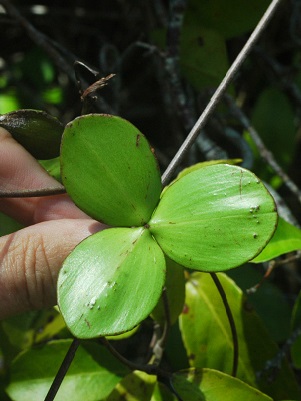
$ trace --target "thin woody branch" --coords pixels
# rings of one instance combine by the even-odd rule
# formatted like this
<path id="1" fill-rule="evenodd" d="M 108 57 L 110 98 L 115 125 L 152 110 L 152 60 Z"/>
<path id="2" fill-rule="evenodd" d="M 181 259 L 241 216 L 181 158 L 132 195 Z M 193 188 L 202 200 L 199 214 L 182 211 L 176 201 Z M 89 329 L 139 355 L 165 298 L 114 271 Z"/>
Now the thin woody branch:
<path id="1" fill-rule="evenodd" d="M 282 0 L 273 0 L 260 21 L 243 48 L 229 69 L 227 73 L 205 109 L 192 129 L 184 142 L 163 174 L 162 179 L 163 185 L 166 185 L 170 180 L 178 165 L 187 153 L 202 129 L 212 115 L 227 89 L 232 82 L 237 72 L 241 67 L 243 63 L 255 45 L 276 11 L 282 2 Z"/>

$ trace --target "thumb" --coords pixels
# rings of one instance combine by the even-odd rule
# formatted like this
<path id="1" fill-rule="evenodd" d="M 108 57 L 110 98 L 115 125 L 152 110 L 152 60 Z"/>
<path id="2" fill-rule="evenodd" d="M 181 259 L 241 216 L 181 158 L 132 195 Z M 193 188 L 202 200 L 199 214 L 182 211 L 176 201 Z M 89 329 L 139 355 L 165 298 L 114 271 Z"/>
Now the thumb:
<path id="1" fill-rule="evenodd" d="M 44 222 L 28 227 L 17 232 L 0 238 L 0 319 L 30 310 L 43 308 L 52 306 L 56 304 L 56 286 L 58 273 L 64 260 L 79 242 L 90 235 L 106 227 L 104 225 L 90 219 L 75 220 L 63 219 Z"/>

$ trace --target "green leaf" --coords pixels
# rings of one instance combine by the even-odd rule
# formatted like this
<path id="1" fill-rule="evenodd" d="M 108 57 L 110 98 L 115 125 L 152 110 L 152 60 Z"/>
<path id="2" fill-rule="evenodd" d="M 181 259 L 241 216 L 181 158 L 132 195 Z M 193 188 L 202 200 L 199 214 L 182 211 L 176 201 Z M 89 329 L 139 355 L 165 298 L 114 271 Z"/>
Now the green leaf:
<path id="1" fill-rule="evenodd" d="M 14 316 L 7 318 L 1 322 L 0 344 L 3 348 L 3 352 L 7 365 L 21 350 L 25 350 L 40 342 L 52 339 L 60 333 L 66 327 L 61 315 L 53 308 L 45 309 L 38 311 L 30 311 Z"/>
<path id="2" fill-rule="evenodd" d="M 122 381 L 118 383 L 116 387 L 106 400 L 107 401 L 150 401 L 156 382 L 156 376 L 150 375 L 140 371 L 136 371 L 131 373 L 122 379 Z"/>
<path id="3" fill-rule="evenodd" d="M 4 331 L 9 339 L 10 343 L 19 351 L 28 348 L 32 345 L 34 341 L 35 331 L 35 323 L 40 313 L 41 312 L 35 311 L 29 311 L 31 312 L 24 313 L 17 316 L 13 316 L 6 319 L 2 321 L 2 326 Z"/>
<path id="4" fill-rule="evenodd" d="M 171 392 L 166 386 L 159 382 L 157 382 L 152 395 L 151 401 L 179 401 L 179 399 L 173 394 Z"/>
<path id="5" fill-rule="evenodd" d="M 277 228 L 273 236 L 268 244 L 258 256 L 251 261 L 255 263 L 259 263 L 267 261 L 275 258 L 281 255 L 294 251 L 301 249 L 301 230 L 287 222 L 283 219 L 279 217 Z"/>
<path id="6" fill-rule="evenodd" d="M 233 340 L 225 308 L 220 295 L 210 275 L 206 273 L 194 273 L 186 285 L 186 298 L 184 311 L 180 318 L 180 327 L 191 366 L 196 367 L 205 367 L 219 370 L 231 375 L 233 356 Z M 280 351 L 269 335 L 264 325 L 247 301 L 239 287 L 224 274 L 220 273 L 218 277 L 224 289 L 235 322 L 239 346 L 238 372 L 237 377 L 250 385 L 257 387 L 262 391 L 277 400 L 284 398 L 300 398 L 300 392 L 294 376 L 285 358 L 282 361 L 282 365 L 277 367 L 270 363 L 271 371 L 264 370 Z"/>
<path id="7" fill-rule="evenodd" d="M 125 367 L 114 358 L 106 349 L 98 347 L 95 346 L 90 349 L 80 346 L 77 351 L 74 359 L 66 375 L 55 399 L 57 401 L 64 401 L 68 400 L 77 401 L 98 401 L 105 398 L 128 371 Z M 6 392 L 15 401 L 22 401 L 43 400 L 45 397 L 58 370 L 71 344 L 71 340 L 62 340 L 58 341 L 50 342 L 45 345 L 34 348 L 21 354 L 16 358 L 11 367 L 11 380 Z"/>
<path id="8" fill-rule="evenodd" d="M 138 226 L 147 223 L 154 209 L 158 202 L 161 190 L 161 179 L 157 163 L 152 151 L 145 137 L 129 122 L 118 117 L 106 115 L 91 114 L 77 118 L 67 125 L 63 135 L 61 151 L 61 165 L 62 179 L 67 191 L 77 205 L 89 215 L 110 225 L 117 226 Z"/>
<path id="9" fill-rule="evenodd" d="M 54 338 L 60 338 L 59 335 L 61 335 L 63 330 L 67 331 L 65 323 L 62 316 L 58 311 L 53 308 L 52 307 L 51 313 L 46 322 L 40 326 L 38 330 L 36 330 L 35 337 L 35 343 L 39 343 L 43 342 L 48 341 Z M 70 338 L 70 334 L 68 331 L 68 335 Z"/>
<path id="10" fill-rule="evenodd" d="M 165 261 L 163 253 L 151 236 L 148 229 L 141 228 L 112 228 L 97 233 L 89 237 L 79 244 L 64 262 L 58 278 L 58 300 L 59 306 L 68 327 L 75 336 L 81 338 L 91 338 L 101 336 L 118 334 L 130 330 L 149 315 L 157 303 L 162 291 L 165 279 Z"/>
<path id="11" fill-rule="evenodd" d="M 189 0 L 185 18 L 194 20 L 198 22 L 198 24 L 217 31 L 226 39 L 246 33 L 254 28 L 269 5 L 269 0 L 252 0 L 251 2 L 248 0 Z"/>
<path id="12" fill-rule="evenodd" d="M 170 366 L 172 366 L 174 372 L 175 371 L 185 369 L 189 367 L 189 363 L 187 353 L 183 343 L 182 334 L 180 330 L 179 323 L 179 318 L 177 322 L 170 327 L 166 344 L 165 349 L 164 355 Z"/>
<path id="13" fill-rule="evenodd" d="M 63 100 L 63 97 L 64 93 L 62 87 L 58 86 L 54 86 L 45 90 L 42 94 L 43 100 L 47 103 L 49 103 L 53 105 L 58 105 L 62 104 Z"/>
<path id="14" fill-rule="evenodd" d="M 24 226 L 12 218 L 3 213 L 0 213 L 0 236 L 3 236 L 14 232 L 18 230 L 23 228 Z"/>
<path id="15" fill-rule="evenodd" d="M 166 258 L 166 283 L 165 281 L 166 294 L 168 306 L 170 323 L 173 324 L 177 321 L 179 315 L 182 312 L 185 298 L 185 280 L 183 267 L 179 265 L 175 262 L 167 257 Z M 152 318 L 156 321 L 163 325 L 166 320 L 164 302 L 161 296 L 159 301 L 152 313 Z"/>
<path id="16" fill-rule="evenodd" d="M 279 344 L 285 342 L 289 335 L 290 331 L 291 306 L 287 296 L 272 280 L 265 280 L 258 290 L 249 294 L 248 295 L 248 303 L 250 303 L 264 323 L 272 339 Z M 247 264 L 235 269 L 227 271 L 227 275 L 234 280 L 237 285 L 244 291 L 260 283 L 264 274 L 264 270 L 260 270 L 251 264 Z"/>
<path id="17" fill-rule="evenodd" d="M 48 173 L 50 175 L 58 181 L 61 182 L 60 167 L 60 158 L 58 157 L 56 158 L 45 160 L 39 160 L 39 162 L 41 165 Z"/>
<path id="18" fill-rule="evenodd" d="M 118 341 L 127 339 L 133 336 L 139 330 L 140 326 L 139 324 L 132 329 L 126 332 L 116 335 L 110 336 L 106 336 L 106 340 L 107 339 L 111 341 Z"/>
<path id="19" fill-rule="evenodd" d="M 280 89 L 272 88 L 268 88 L 261 92 L 254 107 L 251 121 L 253 125 L 259 133 L 267 148 L 272 152 L 276 159 L 282 166 L 287 167 L 291 165 L 292 155 L 295 151 L 297 130 L 294 118 L 295 118 L 295 114 L 289 99 Z M 267 169 L 265 161 L 262 166 L 263 171 Z"/>
<path id="20" fill-rule="evenodd" d="M 217 160 L 211 160 L 197 163 L 188 167 L 183 169 L 178 175 L 176 179 L 176 180 L 192 172 L 208 166 L 210 166 L 218 164 L 226 164 L 235 165 L 242 162 L 242 159 L 221 159 Z"/>
<path id="21" fill-rule="evenodd" d="M 180 37 L 180 48 L 179 61 L 182 73 L 193 86 L 198 89 L 211 88 L 218 85 L 227 71 L 228 67 L 228 60 L 226 46 L 224 38 L 216 31 L 208 29 L 204 26 L 200 25 L 198 20 L 185 18 Z M 151 37 L 154 43 L 162 50 L 166 50 L 166 29 L 157 29 L 151 32 Z M 168 62 L 165 68 L 169 68 Z"/>
<path id="22" fill-rule="evenodd" d="M 20 102 L 17 95 L 16 94 L 14 89 L 9 89 L 4 92 L 5 91 L 1 88 L 2 93 L 0 95 L 0 114 L 4 114 L 10 112 L 19 108 L 20 106 Z"/>
<path id="23" fill-rule="evenodd" d="M 191 366 L 196 367 L 206 367 L 220 370 L 228 374 L 232 373 L 233 353 L 233 340 L 229 324 L 221 298 L 210 275 L 206 273 L 194 273 L 186 285 L 186 298 L 184 311 L 180 318 L 180 327 Z M 217 275 L 222 284 L 226 294 L 236 325 L 239 342 L 239 354 L 238 377 L 251 385 L 255 385 L 255 374 L 248 356 L 248 351 L 244 336 L 242 321 L 240 316 L 242 311 L 243 295 L 241 290 L 228 278 L 221 274 Z"/>
<path id="24" fill-rule="evenodd" d="M 180 63 L 183 73 L 190 82 L 195 88 L 199 89 L 217 86 L 225 75 L 228 68 L 228 60 L 225 41 L 223 37 L 218 32 L 208 29 L 200 25 L 198 20 L 196 21 L 191 19 L 188 23 L 184 23 L 181 36 L 180 59 Z"/>
<path id="25" fill-rule="evenodd" d="M 5 114 L 0 117 L 0 126 L 8 130 L 17 141 L 37 159 L 50 159 L 59 156 L 60 144 L 64 126 L 55 118 L 43 111 L 27 109 L 22 109 Z"/>
<path id="26" fill-rule="evenodd" d="M 173 376 L 173 384 L 176 390 L 183 400 L 188 401 L 231 401 L 235 400 L 240 401 L 272 401 L 271 398 L 236 378 L 225 374 L 221 372 L 209 369 L 190 369 L 175 373 Z"/>
<path id="27" fill-rule="evenodd" d="M 277 215 L 273 199 L 264 186 L 254 174 L 249 171 L 236 166 L 226 165 L 213 165 L 198 170 L 186 175 L 169 186 L 163 193 L 160 202 L 149 223 L 150 229 L 159 244 L 167 255 L 178 263 L 190 268 L 203 271 L 223 271 L 240 265 L 253 258 L 264 248 L 275 230 L 277 222 Z"/>

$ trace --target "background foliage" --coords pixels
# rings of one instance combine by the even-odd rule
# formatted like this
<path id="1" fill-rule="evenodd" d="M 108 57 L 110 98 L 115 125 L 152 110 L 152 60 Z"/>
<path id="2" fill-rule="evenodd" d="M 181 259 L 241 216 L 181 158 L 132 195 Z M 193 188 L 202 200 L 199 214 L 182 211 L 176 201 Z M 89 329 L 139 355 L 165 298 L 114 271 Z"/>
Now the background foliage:
<path id="1" fill-rule="evenodd" d="M 301 105 L 300 40 L 301 15 L 299 1 L 293 0 L 283 4 L 254 50 L 243 66 L 224 101 L 209 122 L 183 162 L 181 168 L 204 160 L 241 158 L 243 166 L 252 170 L 278 193 L 278 207 L 282 217 L 297 227 L 293 229 L 281 220 L 282 233 L 274 237 L 275 249 L 263 260 L 242 266 L 221 277 L 237 325 L 240 349 L 238 377 L 243 383 L 229 377 L 231 373 L 233 345 L 226 316 L 210 276 L 203 273 L 186 272 L 186 301 L 178 320 L 173 318 L 161 365 L 174 373 L 184 368 L 185 372 L 175 374 L 174 381 L 177 393 L 185 400 L 225 400 L 225 391 L 216 385 L 223 379 L 232 392 L 229 399 L 255 399 L 249 385 L 262 391 L 259 399 L 300 400 L 301 339 L 300 264 L 296 250 L 301 249 L 299 225 L 301 221 L 300 193 L 291 191 L 284 173 L 300 186 L 300 127 Z M 0 22 L 2 29 L 0 40 L 0 115 L 21 108 L 32 108 L 46 111 L 60 120 L 64 125 L 82 113 L 82 106 L 74 72 L 74 61 L 79 60 L 98 72 L 97 77 L 83 66 L 76 67 L 83 91 L 97 79 L 112 73 L 117 74 L 88 106 L 91 111 L 110 113 L 126 118 L 144 133 L 155 149 L 160 166 L 163 171 L 207 103 L 214 89 L 222 78 L 268 5 L 270 1 L 206 0 L 190 0 L 186 3 L 160 0 L 139 2 L 133 0 L 75 1 L 15 1 L 0 1 Z M 71 337 L 58 311 L 52 310 L 33 312 L 2 321 L 0 328 L 0 400 L 43 399 L 70 344 Z M 99 342 L 81 344 L 71 369 L 57 397 L 61 401 L 70 398 L 71 387 L 81 400 L 80 388 L 88 400 L 142 400 L 163 401 L 176 399 L 166 381 L 137 371 L 132 372 L 113 357 Z M 153 331 L 153 322 L 149 317 L 130 337 L 111 341 L 121 353 L 136 363 L 147 362 Z M 2 235 L 18 228 L 15 223 L 1 215 L 0 231 Z M 55 162 L 43 162 L 50 173 L 60 178 Z M 273 264 L 277 266 L 255 292 L 254 287 Z M 279 242 L 286 244 L 283 252 L 292 252 L 279 257 Z M 271 153 L 267 153 L 257 138 L 261 139 Z M 282 168 L 276 169 L 271 154 Z M 172 23 L 183 18 L 183 26 Z M 208 368 L 220 371 L 213 374 Z"/>

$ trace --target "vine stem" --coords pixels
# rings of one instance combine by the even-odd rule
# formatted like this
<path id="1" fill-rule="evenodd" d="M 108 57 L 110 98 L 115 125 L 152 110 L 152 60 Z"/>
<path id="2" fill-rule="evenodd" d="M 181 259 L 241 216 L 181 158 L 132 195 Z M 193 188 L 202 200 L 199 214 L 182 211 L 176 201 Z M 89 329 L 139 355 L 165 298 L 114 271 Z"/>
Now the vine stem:
<path id="1" fill-rule="evenodd" d="M 9 190 L 8 191 L 4 190 L 0 190 L 0 199 L 3 198 L 20 198 L 37 197 L 46 196 L 57 195 L 66 193 L 66 189 L 62 186 L 60 187 L 45 188 L 37 189 L 33 189 L 17 190 L 13 191 Z"/>
<path id="2" fill-rule="evenodd" d="M 216 273 L 210 273 L 211 276 L 218 290 L 224 304 L 227 316 L 231 330 L 232 335 L 233 347 L 233 358 L 232 373 L 231 373 L 234 378 L 237 374 L 238 364 L 239 348 L 237 332 L 236 327 L 231 309 L 228 302 L 226 294 L 222 285 Z"/>
<path id="3" fill-rule="evenodd" d="M 191 130 L 187 137 L 165 171 L 162 176 L 162 182 L 164 186 L 169 182 L 173 174 L 197 137 L 200 131 L 205 125 L 210 117 L 213 113 L 228 87 L 233 80 L 237 72 L 254 46 L 276 11 L 283 0 L 273 0 L 256 27 L 250 36 L 248 40 L 229 69 L 224 78 L 210 100 L 207 106 Z"/>
<path id="4" fill-rule="evenodd" d="M 161 377 L 164 378 L 170 379 L 172 375 L 171 373 L 162 369 L 157 365 L 153 364 L 141 364 L 133 362 L 129 360 L 120 354 L 110 343 L 105 337 L 101 337 L 103 338 L 99 338 L 104 345 L 111 353 L 114 356 L 122 363 L 126 366 L 131 370 L 133 371 L 138 370 L 142 371 L 150 375 L 156 375 Z M 44 400 L 47 401 L 52 401 L 50 400 Z"/>
<path id="5" fill-rule="evenodd" d="M 138 370 L 146 373 L 150 375 L 155 375 L 159 378 L 161 382 L 165 383 L 170 390 L 176 397 L 178 401 L 183 401 L 183 400 L 178 393 L 175 388 L 173 384 L 173 374 L 160 368 L 157 364 L 141 364 L 135 363 L 122 356 L 110 343 L 104 336 L 100 339 L 103 344 L 111 353 L 111 354 L 132 371 Z M 53 401 L 51 400 L 44 400 L 47 401 Z"/>
<path id="6" fill-rule="evenodd" d="M 75 338 L 72 342 L 59 369 L 45 398 L 44 401 L 52 401 L 55 399 L 56 395 L 69 368 L 75 356 L 75 354 L 80 344 L 80 340 Z"/>

